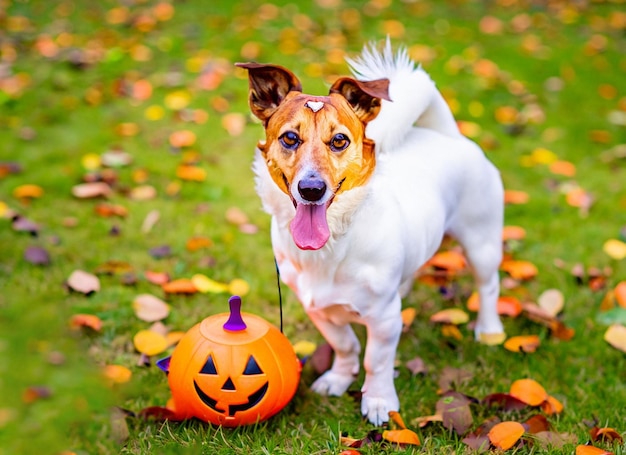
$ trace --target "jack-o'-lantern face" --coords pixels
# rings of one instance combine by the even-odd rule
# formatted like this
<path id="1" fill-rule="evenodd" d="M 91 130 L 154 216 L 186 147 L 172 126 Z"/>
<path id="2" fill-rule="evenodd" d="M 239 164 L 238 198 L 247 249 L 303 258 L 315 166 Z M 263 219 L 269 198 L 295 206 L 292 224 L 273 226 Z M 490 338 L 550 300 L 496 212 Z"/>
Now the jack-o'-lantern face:
<path id="1" fill-rule="evenodd" d="M 252 408 L 260 403 L 267 393 L 269 383 L 266 376 L 253 355 L 249 356 L 242 372 L 236 376 L 232 373 L 238 371 L 226 368 L 227 374 L 220 374 L 221 367 L 217 366 L 213 355 L 209 355 L 204 365 L 194 380 L 194 388 L 202 402 L 215 411 L 230 416 L 234 416 L 236 412 L 245 411 Z M 215 390 L 220 392 L 215 394 Z"/>
<path id="2" fill-rule="evenodd" d="M 224 313 L 207 318 L 189 330 L 176 347 L 169 363 L 168 380 L 172 394 L 174 411 L 179 418 L 195 417 L 218 425 L 233 426 L 250 424 L 267 419 L 282 409 L 295 394 L 299 381 L 301 366 L 289 341 L 278 329 L 259 317 L 245 313 L 245 324 L 240 328 L 228 324 L 229 314 Z"/>

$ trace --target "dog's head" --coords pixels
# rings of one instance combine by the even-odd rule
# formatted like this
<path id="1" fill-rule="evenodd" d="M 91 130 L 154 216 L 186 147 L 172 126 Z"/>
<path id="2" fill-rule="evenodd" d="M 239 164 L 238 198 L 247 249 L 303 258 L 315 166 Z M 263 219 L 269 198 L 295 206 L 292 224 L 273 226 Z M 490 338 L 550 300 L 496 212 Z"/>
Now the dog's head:
<path id="1" fill-rule="evenodd" d="M 247 69 L 249 76 L 249 102 L 252 113 L 262 121 L 266 131 L 266 140 L 258 144 L 273 180 L 279 188 L 291 198 L 296 210 L 289 229 L 298 248 L 315 250 L 325 246 L 330 234 L 325 212 L 338 194 L 364 184 L 373 172 L 375 163 L 374 143 L 365 137 L 365 126 L 376 117 L 381 107 L 381 99 L 389 100 L 387 79 L 365 82 L 349 78 L 340 78 L 331 87 L 328 96 L 313 96 L 302 93 L 301 83 L 295 75 L 288 70 L 279 66 L 253 63 L 240 63 L 236 65 Z"/>

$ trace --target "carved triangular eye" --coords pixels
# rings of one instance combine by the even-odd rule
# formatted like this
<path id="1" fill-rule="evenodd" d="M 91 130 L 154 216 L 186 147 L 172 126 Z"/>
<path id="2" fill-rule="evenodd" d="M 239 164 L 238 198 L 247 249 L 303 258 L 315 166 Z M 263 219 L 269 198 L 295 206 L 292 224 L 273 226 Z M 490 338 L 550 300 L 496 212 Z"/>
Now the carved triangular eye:
<path id="1" fill-rule="evenodd" d="M 207 374 L 218 375 L 217 371 L 212 354 L 207 359 L 203 367 L 200 372 L 202 374 Z"/>
<path id="2" fill-rule="evenodd" d="M 247 363 L 246 367 L 243 373 L 245 375 L 252 375 L 263 374 L 263 372 L 256 361 L 253 356 L 250 356 Z"/>

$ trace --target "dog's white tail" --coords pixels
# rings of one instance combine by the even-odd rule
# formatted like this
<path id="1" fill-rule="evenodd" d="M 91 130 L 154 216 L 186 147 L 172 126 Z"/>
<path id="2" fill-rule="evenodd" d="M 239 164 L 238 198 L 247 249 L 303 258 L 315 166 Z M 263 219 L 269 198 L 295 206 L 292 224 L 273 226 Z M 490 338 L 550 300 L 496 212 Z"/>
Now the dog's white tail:
<path id="1" fill-rule="evenodd" d="M 390 80 L 389 93 L 392 102 L 382 100 L 382 107 L 378 116 L 367 125 L 366 135 L 377 143 L 380 153 L 390 150 L 402 141 L 413 125 L 434 130 L 446 135 L 454 137 L 462 136 L 446 102 L 427 73 L 410 59 L 406 48 L 399 49 L 394 55 L 389 38 L 386 44 L 381 51 L 373 44 L 365 46 L 360 56 L 347 60 L 355 77 L 360 80 L 366 81 L 386 78 Z"/>

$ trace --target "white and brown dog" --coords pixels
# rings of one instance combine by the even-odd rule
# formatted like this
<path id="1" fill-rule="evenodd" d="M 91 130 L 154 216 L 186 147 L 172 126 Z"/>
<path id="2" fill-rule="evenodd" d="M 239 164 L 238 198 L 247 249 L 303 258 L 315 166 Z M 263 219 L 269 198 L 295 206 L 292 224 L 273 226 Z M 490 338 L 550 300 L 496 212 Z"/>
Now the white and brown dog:
<path id="1" fill-rule="evenodd" d="M 366 48 L 358 59 L 349 61 L 356 78 L 341 78 L 332 85 L 328 97 L 303 94 L 299 79 L 284 67 L 254 63 L 237 64 L 249 72 L 249 103 L 253 114 L 263 122 L 267 139 L 258 143 L 254 164 L 257 188 L 266 211 L 272 215 L 271 234 L 274 251 L 282 279 L 295 292 L 312 321 L 335 351 L 332 368 L 315 381 L 311 389 L 322 394 L 343 395 L 359 371 L 360 344 L 350 325 L 357 322 L 367 327 L 367 340 L 364 358 L 365 376 L 361 412 L 376 426 L 388 420 L 388 412 L 400 409 L 394 385 L 394 358 L 401 331 L 401 298 L 410 290 L 417 271 L 436 252 L 446 233 L 457 239 L 474 271 L 481 303 L 475 330 L 478 340 L 501 337 L 504 331 L 496 310 L 499 289 L 498 269 L 502 253 L 503 189 L 499 174 L 477 145 L 461 135 L 446 103 L 427 74 L 411 61 L 404 49 L 394 54 L 388 41 L 384 49 Z"/>

